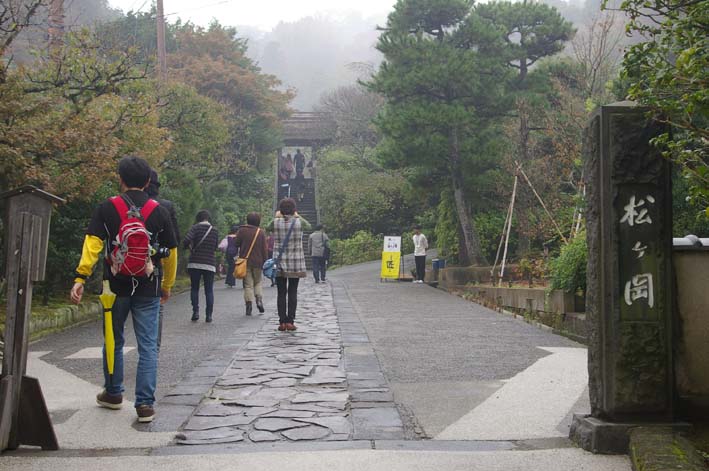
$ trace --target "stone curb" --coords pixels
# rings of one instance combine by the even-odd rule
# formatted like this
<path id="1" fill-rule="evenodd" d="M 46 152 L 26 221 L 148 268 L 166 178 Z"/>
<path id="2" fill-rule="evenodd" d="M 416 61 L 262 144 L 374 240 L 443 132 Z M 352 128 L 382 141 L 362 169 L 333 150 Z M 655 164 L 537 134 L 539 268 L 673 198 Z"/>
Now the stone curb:
<path id="1" fill-rule="evenodd" d="M 672 471 L 676 470 L 697 471 L 702 471 L 707 469 L 700 455 L 690 442 L 680 434 L 667 427 L 658 427 L 652 428 L 638 427 L 631 430 L 629 450 L 633 471 Z"/>
<path id="2" fill-rule="evenodd" d="M 52 333 L 82 324 L 86 322 L 93 321 L 101 318 L 103 311 L 101 303 L 97 301 L 89 303 L 85 303 L 77 306 L 66 306 L 55 309 L 51 316 L 40 318 L 31 318 L 29 329 L 32 341 L 38 340 Z"/>

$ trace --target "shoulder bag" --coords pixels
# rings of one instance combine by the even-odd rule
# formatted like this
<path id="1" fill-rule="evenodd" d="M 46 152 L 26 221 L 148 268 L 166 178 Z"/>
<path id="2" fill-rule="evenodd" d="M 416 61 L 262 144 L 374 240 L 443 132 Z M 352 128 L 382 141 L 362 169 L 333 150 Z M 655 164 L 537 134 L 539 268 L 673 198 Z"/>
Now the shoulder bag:
<path id="1" fill-rule="evenodd" d="M 237 257 L 233 274 L 236 279 L 245 279 L 247 272 L 247 261 L 252 251 L 260 233 L 260 227 L 256 231 L 253 239 L 245 258 Z"/>

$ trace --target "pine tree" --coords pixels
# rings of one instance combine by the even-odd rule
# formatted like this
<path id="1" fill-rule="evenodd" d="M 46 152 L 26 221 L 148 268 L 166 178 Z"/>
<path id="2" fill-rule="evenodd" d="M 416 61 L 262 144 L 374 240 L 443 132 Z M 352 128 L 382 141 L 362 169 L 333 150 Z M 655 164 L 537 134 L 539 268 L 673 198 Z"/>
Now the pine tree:
<path id="1" fill-rule="evenodd" d="M 384 137 L 379 152 L 385 163 L 393 166 L 415 168 L 414 173 L 425 173 L 437 182 L 448 186 L 453 194 L 461 238 L 460 262 L 480 264 L 486 263 L 471 213 L 470 188 L 466 186 L 466 175 L 479 171 L 479 165 L 486 157 L 483 150 L 489 135 L 488 131 L 505 106 L 505 87 L 512 74 L 504 58 L 509 49 L 499 30 L 489 21 L 476 14 L 471 0 L 399 0 L 388 19 L 387 26 L 376 47 L 384 54 L 384 62 L 368 86 L 386 98 L 387 103 L 376 122 Z"/>

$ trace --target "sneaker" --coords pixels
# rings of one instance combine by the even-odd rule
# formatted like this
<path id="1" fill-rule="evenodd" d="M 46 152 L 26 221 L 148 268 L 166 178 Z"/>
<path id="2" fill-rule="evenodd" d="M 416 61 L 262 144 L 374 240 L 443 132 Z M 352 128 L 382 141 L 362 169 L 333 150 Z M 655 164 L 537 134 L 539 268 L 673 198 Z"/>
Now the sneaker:
<path id="1" fill-rule="evenodd" d="M 105 389 L 96 396 L 96 401 L 98 405 L 102 407 L 114 410 L 118 410 L 122 408 L 122 394 L 113 395 L 109 394 Z"/>
<path id="2" fill-rule="evenodd" d="M 297 327 L 292 323 L 286 323 L 285 325 L 285 329 L 288 331 L 296 331 L 297 329 Z"/>
<path id="3" fill-rule="evenodd" d="M 278 331 L 285 331 L 286 329 L 286 325 L 285 323 L 281 323 L 280 325 L 279 323 Z"/>
<path id="4" fill-rule="evenodd" d="M 138 423 L 149 423 L 153 421 L 155 413 L 153 406 L 145 404 L 143 404 L 136 407 L 136 411 L 138 418 Z"/>

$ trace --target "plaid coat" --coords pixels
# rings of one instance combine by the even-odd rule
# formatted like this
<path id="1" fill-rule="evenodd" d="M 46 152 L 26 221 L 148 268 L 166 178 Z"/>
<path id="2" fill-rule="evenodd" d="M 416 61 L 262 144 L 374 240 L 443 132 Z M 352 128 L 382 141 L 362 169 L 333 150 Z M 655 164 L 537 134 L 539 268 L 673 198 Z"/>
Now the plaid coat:
<path id="1" fill-rule="evenodd" d="M 291 278 L 302 278 L 306 277 L 306 265 L 303 244 L 303 230 L 309 228 L 310 224 L 300 217 L 296 218 L 290 217 L 285 218 L 281 217 L 276 219 L 272 222 L 274 238 L 274 258 L 277 258 L 281 247 L 290 227 L 291 221 L 295 224 L 289 241 L 283 252 L 278 269 L 277 276 Z"/>

